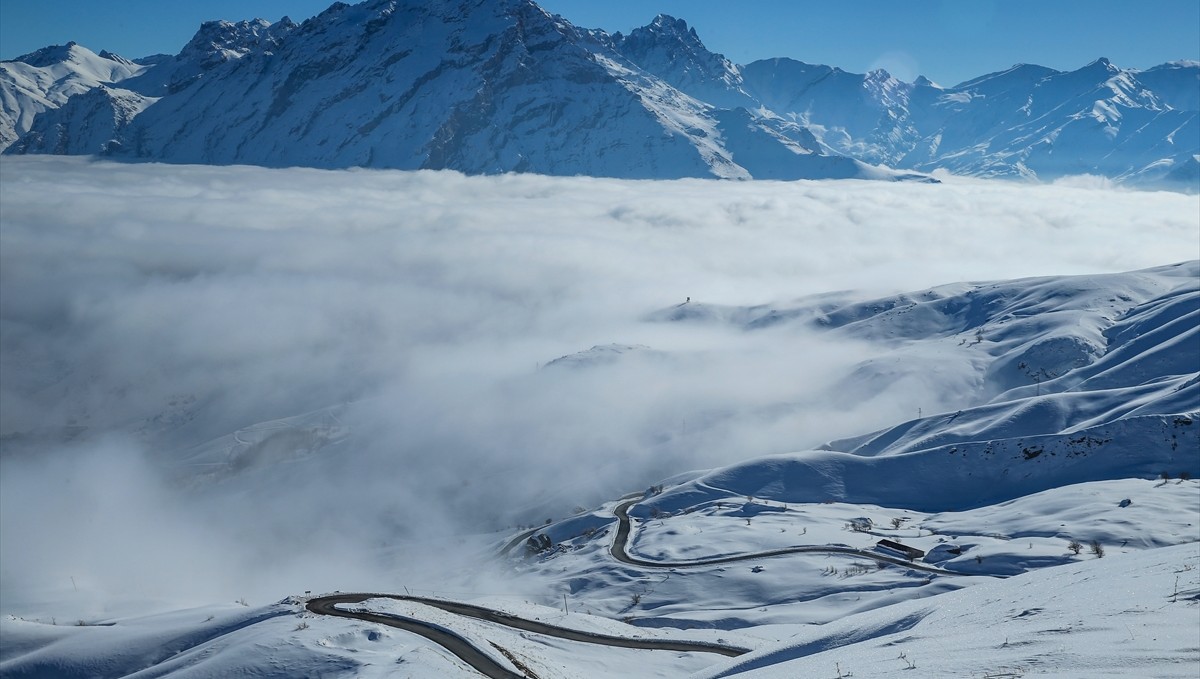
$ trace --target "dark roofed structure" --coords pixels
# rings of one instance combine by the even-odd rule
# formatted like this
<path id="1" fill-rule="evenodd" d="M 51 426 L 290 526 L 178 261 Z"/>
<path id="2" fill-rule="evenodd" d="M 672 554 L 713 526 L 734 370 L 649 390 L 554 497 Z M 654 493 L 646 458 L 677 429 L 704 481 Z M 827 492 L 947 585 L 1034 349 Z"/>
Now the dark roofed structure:
<path id="1" fill-rule="evenodd" d="M 877 542 L 877 547 L 883 550 L 894 552 L 899 554 L 910 560 L 916 560 L 921 558 L 925 555 L 925 551 L 888 539 L 882 539 Z"/>

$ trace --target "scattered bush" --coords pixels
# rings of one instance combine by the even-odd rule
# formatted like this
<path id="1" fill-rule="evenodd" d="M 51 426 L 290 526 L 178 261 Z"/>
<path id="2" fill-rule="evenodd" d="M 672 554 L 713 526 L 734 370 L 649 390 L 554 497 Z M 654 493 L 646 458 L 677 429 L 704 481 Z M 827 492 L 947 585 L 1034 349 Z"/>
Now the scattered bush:
<path id="1" fill-rule="evenodd" d="M 1068 548 L 1073 554 L 1077 555 L 1081 552 L 1082 548 L 1082 544 L 1078 541 L 1073 539 L 1068 543 Z"/>
<path id="2" fill-rule="evenodd" d="M 843 579 L 844 578 L 852 577 L 871 572 L 871 566 L 866 564 L 854 563 L 845 568 L 842 574 Z"/>
<path id="3" fill-rule="evenodd" d="M 853 519 L 845 525 L 846 529 L 856 532 L 870 532 L 873 527 L 873 523 L 870 518 L 863 517 Z"/>
<path id="4" fill-rule="evenodd" d="M 1098 558 L 1103 558 L 1105 553 L 1103 545 L 1097 540 L 1092 540 L 1089 545 L 1089 551 L 1093 554 Z"/>

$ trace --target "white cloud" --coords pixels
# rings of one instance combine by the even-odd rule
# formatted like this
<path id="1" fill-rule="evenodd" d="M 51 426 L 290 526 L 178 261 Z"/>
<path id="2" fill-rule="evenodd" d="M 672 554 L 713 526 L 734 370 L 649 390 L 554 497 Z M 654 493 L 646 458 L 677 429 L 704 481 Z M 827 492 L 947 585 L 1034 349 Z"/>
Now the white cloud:
<path id="1" fill-rule="evenodd" d="M 684 301 L 753 305 L 850 287 L 880 294 L 955 281 L 1128 270 L 1196 257 L 1200 230 L 1197 197 L 1075 186 L 1036 186 L 953 179 L 939 185 L 862 182 L 644 182 L 517 175 L 471 178 L 456 174 L 111 164 L 68 158 L 5 158 L 0 166 L 0 433 L 4 438 L 2 561 L 7 584 L 46 572 L 45 561 L 22 556 L 85 516 L 121 539 L 60 545 L 53 559 L 68 563 L 86 544 L 104 554 L 92 567 L 116 594 L 147 571 L 133 566 L 141 545 L 211 544 L 216 539 L 228 557 L 214 567 L 188 548 L 165 549 L 155 572 L 184 573 L 202 594 L 255 580 L 268 595 L 283 596 L 280 587 L 333 579 L 329 559 L 311 558 L 318 536 L 359 550 L 386 535 L 428 535 L 597 500 L 687 469 L 806 446 L 890 424 L 915 401 L 900 385 L 859 409 L 828 406 L 821 392 L 872 351 L 791 326 L 751 335 L 722 328 L 646 323 L 645 314 Z M 338 419 L 353 435 L 299 459 L 281 463 L 262 428 L 231 435 L 255 424 L 316 411 Z M 122 462 L 105 476 L 103 490 L 124 499 L 109 505 L 56 483 L 51 471 L 77 457 L 95 470 L 115 454 Z M 558 356 L 609 343 L 648 345 L 660 354 L 632 355 L 600 370 L 537 369 Z M 237 454 L 243 471 L 182 488 L 167 479 L 219 467 Z M 129 519 L 166 502 L 173 508 L 146 526 Z M 264 563 L 287 564 L 291 575 L 262 576 Z M 28 489 L 59 509 L 39 513 Z M 78 435 L 70 446 L 49 443 L 66 434 Z"/>

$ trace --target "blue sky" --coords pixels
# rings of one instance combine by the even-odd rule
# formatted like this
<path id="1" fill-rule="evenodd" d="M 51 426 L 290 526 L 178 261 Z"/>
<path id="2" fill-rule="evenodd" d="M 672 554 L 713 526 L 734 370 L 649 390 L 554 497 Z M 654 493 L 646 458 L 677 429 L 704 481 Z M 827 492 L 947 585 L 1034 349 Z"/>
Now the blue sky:
<path id="1" fill-rule="evenodd" d="M 1103 55 L 1122 67 L 1143 68 L 1176 59 L 1200 59 L 1200 3 L 1195 0 L 1078 0 L 1047 2 L 1043 0 L 853 0 L 814 2 L 787 0 L 542 0 L 539 4 L 581 26 L 624 32 L 647 23 L 660 11 L 688 20 L 709 48 L 739 63 L 777 56 L 834 65 L 859 73 L 881 66 L 906 80 L 922 74 L 946 86 L 1023 61 L 1065 70 L 1078 68 Z M 187 2 L 132 0 L 101 2 L 94 0 L 0 0 L 0 58 L 9 59 L 45 45 L 73 40 L 97 51 L 105 49 L 130 57 L 178 52 L 203 20 L 263 17 L 274 21 L 287 14 L 299 22 L 323 10 L 333 0 L 194 0 Z"/>

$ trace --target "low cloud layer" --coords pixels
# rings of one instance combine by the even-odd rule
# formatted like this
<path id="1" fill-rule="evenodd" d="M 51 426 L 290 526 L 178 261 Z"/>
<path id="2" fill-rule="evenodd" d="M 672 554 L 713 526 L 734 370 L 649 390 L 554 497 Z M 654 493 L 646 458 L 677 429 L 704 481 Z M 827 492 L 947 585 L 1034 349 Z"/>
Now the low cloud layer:
<path id="1" fill-rule="evenodd" d="M 894 423 L 918 399 L 934 407 L 951 397 L 901 384 L 858 409 L 827 406 L 823 391 L 875 351 L 790 326 L 752 335 L 724 328 L 645 322 L 647 314 L 685 301 L 741 305 L 778 302 L 832 290 L 859 289 L 866 296 L 959 281 L 1130 270 L 1196 257 L 1200 212 L 1196 197 L 1078 185 L 1034 186 L 955 179 L 939 185 L 862 182 L 646 182 L 526 176 L 471 178 L 456 174 L 111 164 L 60 158 L 5 158 L 0 166 L 0 437 L 0 541 L 4 592 L 78 579 L 111 597 L 169 598 L 181 592 L 200 600 L 241 592 L 277 598 L 307 586 L 393 577 L 413 562 L 403 558 L 385 575 L 364 564 L 396 542 L 495 529 L 637 489 L 670 474 L 808 446 Z M 560 356 L 611 343 L 646 346 L 592 368 L 545 364 Z"/>

